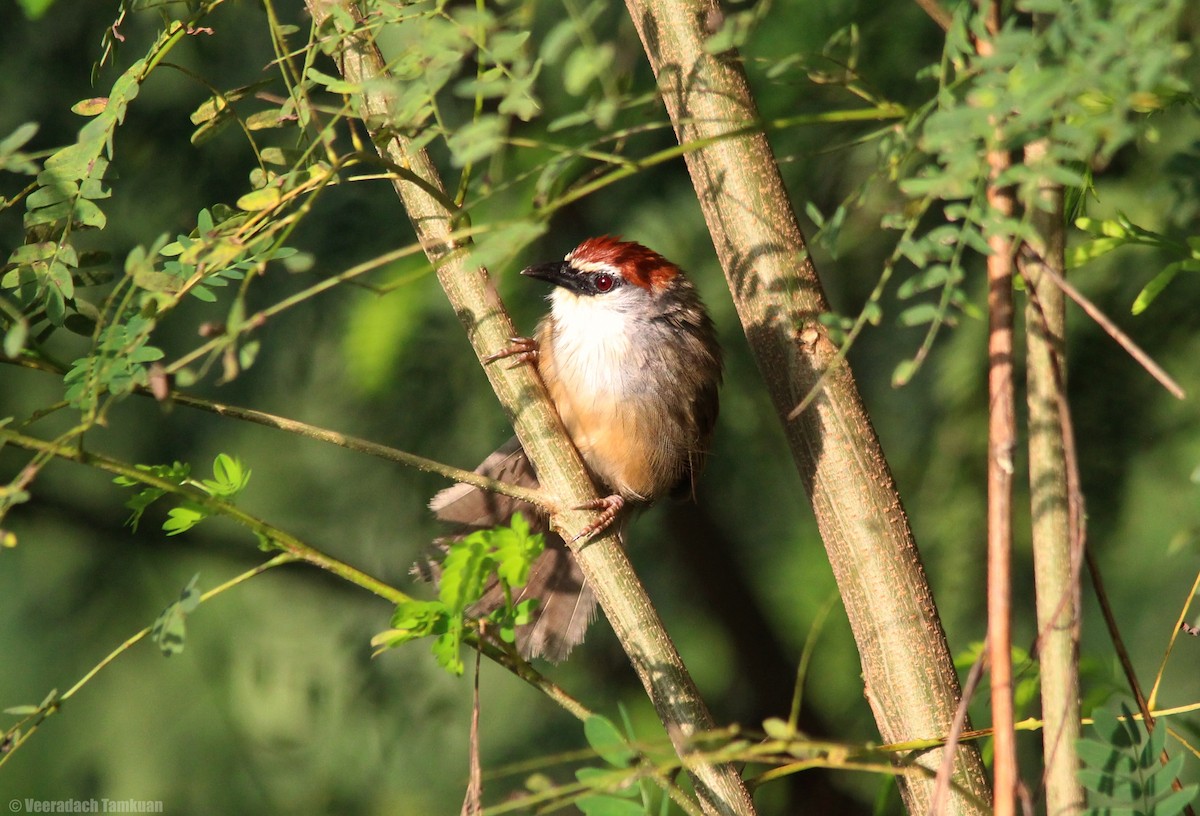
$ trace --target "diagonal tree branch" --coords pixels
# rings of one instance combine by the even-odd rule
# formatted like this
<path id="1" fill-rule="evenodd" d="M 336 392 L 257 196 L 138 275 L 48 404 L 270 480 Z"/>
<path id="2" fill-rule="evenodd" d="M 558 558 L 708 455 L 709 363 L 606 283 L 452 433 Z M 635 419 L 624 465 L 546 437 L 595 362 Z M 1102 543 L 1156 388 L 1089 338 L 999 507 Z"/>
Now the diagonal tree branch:
<path id="1" fill-rule="evenodd" d="M 588 542 L 574 554 L 648 693 L 680 757 L 689 766 L 698 795 L 708 813 L 751 814 L 755 810 L 738 772 L 729 764 L 712 765 L 693 754 L 692 737 L 716 727 L 615 535 L 610 533 Z M 358 94 L 360 113 L 383 159 L 413 172 L 423 183 L 397 177 L 392 181 L 432 265 L 480 360 L 504 347 L 516 332 L 485 270 L 468 265 L 464 243 L 452 237 L 455 212 L 448 208 L 444 184 L 425 150 L 412 150 L 405 139 L 383 127 L 388 121 L 388 96 L 373 83 Z M 485 366 L 486 375 L 535 466 L 544 489 L 560 500 L 560 509 L 551 522 L 569 541 L 590 522 L 588 513 L 570 509 L 598 496 L 574 447 L 570 443 L 542 384 L 530 367 Z M 354 4 L 335 0 L 305 0 L 322 37 L 335 40 L 339 67 L 346 79 L 357 85 L 387 75 L 384 59 L 367 34 Z M 348 19 L 358 19 L 352 30 L 342 27 Z"/>
<path id="2" fill-rule="evenodd" d="M 897 489 L 850 371 L 817 318 L 829 309 L 766 137 L 757 131 L 735 138 L 718 140 L 685 158 L 748 339 L 787 434 L 797 468 L 808 492 L 861 655 L 867 695 L 885 743 L 949 733 L 960 693 L 946 640 Z M 703 40 L 718 29 L 723 15 L 715 0 L 627 0 L 627 6 L 640 36 L 681 144 L 710 138 L 759 120 L 737 53 L 709 54 Z M 983 813 L 980 803 L 991 798 L 977 748 L 960 744 L 955 750 L 954 781 L 945 812 Z M 899 783 L 910 814 L 928 810 L 943 750 L 936 750 L 915 759 L 930 772 L 903 776 Z M 814 388 L 817 395 L 793 422 L 787 415 Z"/>

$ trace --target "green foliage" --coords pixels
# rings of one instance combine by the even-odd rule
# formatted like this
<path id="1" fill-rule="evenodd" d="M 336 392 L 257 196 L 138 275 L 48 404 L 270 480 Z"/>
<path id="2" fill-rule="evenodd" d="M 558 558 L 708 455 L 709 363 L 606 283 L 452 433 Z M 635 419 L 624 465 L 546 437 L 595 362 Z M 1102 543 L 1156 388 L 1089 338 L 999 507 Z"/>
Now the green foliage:
<path id="1" fill-rule="evenodd" d="M 576 780 L 588 788 L 588 792 L 576 798 L 574 804 L 585 816 L 641 816 L 657 812 L 667 814 L 671 800 L 656 783 L 644 773 L 653 767 L 652 763 L 633 747 L 633 729 L 626 716 L 625 734 L 608 718 L 594 714 L 584 721 L 584 733 L 589 746 L 604 763 L 604 767 L 584 767 L 576 770 Z"/>
<path id="2" fill-rule="evenodd" d="M 213 478 L 197 481 L 190 478 L 190 466 L 179 462 L 168 465 L 137 465 L 138 469 L 177 485 L 187 485 L 213 498 L 231 502 L 247 486 L 251 472 L 236 458 L 220 452 L 213 462 Z M 177 535 L 190 530 L 214 511 L 201 502 L 184 499 L 168 511 L 168 516 L 161 528 L 169 535 Z M 150 505 L 168 493 L 166 489 L 154 487 L 144 487 L 125 503 L 132 512 L 127 522 L 135 531 L 143 514 Z M 114 483 L 123 486 L 136 486 L 144 483 L 134 478 L 122 476 L 114 479 Z"/>
<path id="3" fill-rule="evenodd" d="M 1089 792 L 1089 815 L 1141 814 L 1145 816 L 1173 816 L 1182 812 L 1195 797 L 1200 786 L 1190 783 L 1177 792 L 1171 789 L 1183 766 L 1183 756 L 1178 753 L 1164 764 L 1161 759 L 1166 744 L 1167 728 L 1161 723 L 1150 733 L 1135 717 L 1128 704 L 1093 710 L 1093 729 L 1097 739 L 1080 738 L 1076 746 L 1084 766 L 1078 773 L 1079 780 Z"/>
<path id="4" fill-rule="evenodd" d="M 438 138 L 444 139 L 455 165 L 463 168 L 496 154 L 504 145 L 512 119 L 528 121 L 542 108 L 532 89 L 542 64 L 531 56 L 527 43 L 529 36 L 521 6 L 451 5 L 427 1 L 408 4 L 376 4 L 373 8 L 383 24 L 396 23 L 388 27 L 389 39 L 383 46 L 393 58 L 389 66 L 394 78 L 388 123 L 421 147 Z M 307 78 L 334 93 L 349 94 L 358 89 L 341 79 L 308 68 Z M 465 120 L 456 99 L 474 102 Z M 473 62 L 474 75 L 464 75 L 463 68 Z"/>
<path id="5" fill-rule="evenodd" d="M 380 161 L 356 124 L 359 86 L 340 77 L 329 59 L 338 35 L 277 4 L 119 0 L 116 20 L 94 28 L 83 51 L 102 41 L 94 98 L 53 101 L 87 119 L 77 133 L 26 121 L 0 139 L 4 249 L 0 258 L 0 332 L 4 356 L 64 376 L 75 443 L 99 450 L 123 428 L 94 432 L 124 394 L 232 380 L 262 357 L 314 368 L 314 381 L 289 380 L 288 406 L 298 415 L 375 416 L 378 405 L 344 405 L 346 377 L 326 379 L 320 361 L 359 354 L 351 372 L 371 395 L 392 398 L 417 357 L 443 367 L 429 266 L 391 203 L 379 208 L 370 191 L 409 173 Z M 1075 185 L 1068 197 L 1089 199 L 1093 173 L 1149 191 L 1154 173 L 1137 180 L 1123 157 L 1172 137 L 1162 112 L 1190 99 L 1178 80 L 1182 49 L 1172 42 L 1182 0 L 1017 3 L 1020 11 L 1051 15 L 1035 29 L 1028 15 L 1015 15 L 985 59 L 973 53 L 981 23 L 964 3 L 940 63 L 912 77 L 934 24 L 888 11 L 854 25 L 852 4 L 832 3 L 816 19 L 804 4 L 732 5 L 707 46 L 716 53 L 739 46 L 764 111 L 776 110 L 768 125 L 794 189 L 817 197 L 803 208 L 817 228 L 813 250 L 835 256 L 853 246 L 853 260 L 835 274 L 853 287 L 885 265 L 882 279 L 857 318 L 821 316 L 849 345 L 863 327 L 894 323 L 926 332 L 918 352 L 894 371 L 895 383 L 913 378 L 942 328 L 979 313 L 967 295 L 989 235 L 1028 235 L 1027 218 L 998 219 L 983 199 L 986 148 L 1014 151 L 1045 135 L 1052 149 L 1040 166 L 1014 167 L 1006 179 L 1025 197 L 1041 177 Z M 394 76 L 372 84 L 388 91 L 389 108 L 371 121 L 426 148 L 449 176 L 456 231 L 475 240 L 470 261 L 492 268 L 499 284 L 529 246 L 557 253 L 589 231 L 620 231 L 658 246 L 702 276 L 714 266 L 652 79 L 621 7 L 599 1 L 455 3 L 361 3 L 362 20 L 337 5 L 333 18 L 379 42 Z M 428 634 L 439 664 L 458 673 L 472 604 L 495 573 L 512 593 L 538 548 L 517 528 L 454 544 L 436 600 L 405 603 L 376 643 L 382 649 Z M 772 601 L 771 620 L 806 614 L 803 592 L 793 604 L 795 574 L 814 575 L 808 553 L 758 553 L 761 543 L 792 535 L 800 522 L 785 504 L 761 505 L 779 479 L 777 463 L 738 471 L 729 501 L 712 506 L 748 558 L 766 558 L 780 568 L 754 574 L 753 590 Z M 953 451 L 969 447 L 958 427 L 940 429 L 944 396 L 917 389 L 920 407 L 894 415 L 929 417 L 905 430 L 938 462 L 921 461 L 910 509 L 933 540 L 940 523 L 958 543 L 973 520 L 974 496 Z M 634 747 L 633 729 L 593 717 L 584 732 L 599 759 L 564 792 L 587 814 L 651 813 L 669 807 L 652 763 Z M 1197 246 L 1170 227 L 1142 227 L 1124 216 L 1089 218 L 1069 206 L 1083 239 L 1072 258 L 1087 262 L 1129 245 L 1161 255 L 1133 308 L 1170 308 L 1170 298 L 1153 298 L 1195 262 Z M 206 518 L 211 498 L 235 499 L 249 475 L 235 459 L 218 457 L 211 479 L 193 479 L 187 464 L 139 466 L 149 477 L 196 492 L 197 502 L 130 478 L 129 524 L 136 529 L 151 503 L 170 495 L 164 531 L 175 536 Z M 398 719 L 432 716 L 397 708 L 413 695 L 393 694 L 382 713 L 363 704 L 303 730 L 324 757 L 360 769 L 361 744 L 339 751 L 336 740 L 389 722 L 371 737 L 410 755 L 392 766 L 419 775 L 427 748 L 394 731 Z M 448 376 L 411 405 L 388 402 L 388 428 L 414 437 L 483 414 Z M 746 402 L 750 364 L 732 342 L 722 430 L 727 449 L 759 450 L 760 416 Z M 937 541 L 924 551 L 944 614 L 976 622 L 963 549 Z M 319 526 L 315 501 L 343 471 L 323 458 L 290 493 L 292 524 Z M 142 183 L 131 177 L 133 141 L 169 151 L 155 168 L 204 167 L 195 184 Z M 155 639 L 167 654 L 182 646 L 186 616 L 198 596 L 194 581 L 157 621 Z M 861 688 L 836 680 L 814 685 L 815 710 L 836 730 Z M 55 399 L 13 410 L 27 392 L 6 384 L 0 391 L 22 434 L 62 408 Z M 33 459 L 0 493 L 4 506 L 56 484 L 33 479 L 48 457 Z M 279 396 L 277 377 L 247 377 L 232 400 L 271 403 Z M 1029 711 L 1037 694 L 1037 666 L 1018 650 L 1017 706 Z M 51 643 L 38 621 L 56 616 L 18 615 L 4 652 L 20 654 L 21 635 Z M 485 625 L 505 639 L 529 616 L 531 601 L 499 609 Z M 514 728 L 502 751 L 546 752 L 545 732 Z M 819 671 L 852 678 L 857 665 L 847 636 Z M 581 676 L 579 698 L 634 694 L 605 675 L 601 690 Z M 425 531 L 386 516 L 400 546 L 423 546 Z M 370 308 L 343 313 L 347 283 L 373 292 Z M 320 336 L 283 314 L 300 303 L 320 315 Z M 119 443 L 135 461 L 170 461 L 130 436 Z M 397 485 L 389 480 L 386 496 L 363 494 L 362 513 L 393 507 Z M 800 745 L 787 721 L 771 717 L 763 726 L 773 737 Z M 11 557 L 30 558 L 41 535 L 34 521 Z M 342 801 L 352 782 L 343 791 L 290 789 L 308 801 Z M 354 563 L 382 563 L 357 537 L 347 536 Z M 735 323 L 724 298 L 712 298 L 713 309 L 724 333 Z M 903 107 L 872 86 L 905 84 Z M 256 701 L 254 738 L 264 737 L 267 704 Z M 890 231 L 881 259 L 872 245 L 877 222 Z M 973 377 L 950 373 L 955 395 L 969 394 Z M 1147 215 L 1124 192 L 1118 206 L 1148 224 Z M 861 154 L 864 143 L 881 155 L 873 179 Z M 131 714 L 113 707 L 114 733 L 127 733 Z M 144 227 L 150 210 L 169 212 L 168 227 Z M 20 710 L 22 717 L 54 709 L 55 696 Z M 389 773 L 406 795 L 428 787 Z M 122 129 L 133 108 L 152 128 Z M 70 577 L 79 566 L 56 552 L 54 562 Z M 200 176 L 218 178 L 220 200 L 208 193 Z M 217 177 L 227 167 L 248 167 L 246 178 Z M 715 648 L 698 661 L 702 672 L 714 672 Z M 866 194 L 882 176 L 893 196 Z M 239 778 L 217 762 L 208 772 L 225 780 Z M 36 662 L 14 660 L 13 683 Z M 400 806 L 435 813 L 432 799 Z M 207 778 L 187 778 L 187 791 L 205 789 Z M 34 116 L 11 104 L 14 124 Z M 11 546 L 16 534 L 0 529 L 0 547 Z M 250 598 L 267 615 L 274 599 Z M 184 798 L 180 807 L 220 811 Z M 1089 449 L 1122 450 L 1098 438 Z M 160 422 L 186 421 L 179 407 Z M 293 247 L 313 248 L 321 266 Z M 947 558 L 961 566 L 947 582 Z M 293 672 L 314 682 L 311 665 Z M 26 12 L 49 2 L 24 0 Z"/>
<path id="6" fill-rule="evenodd" d="M 503 641 L 513 643 L 515 627 L 529 622 L 537 601 L 533 598 L 513 605 L 511 590 L 527 583 L 530 566 L 544 548 L 544 536 L 531 533 L 528 522 L 518 513 L 513 516 L 509 526 L 477 531 L 450 543 L 441 567 L 437 601 L 410 600 L 398 605 L 391 622 L 392 628 L 375 636 L 372 641 L 377 653 L 425 636 L 436 636 L 432 650 L 439 664 L 452 674 L 461 674 L 464 669 L 460 649 L 471 607 L 482 598 L 494 576 L 507 602 L 487 616 L 488 625 L 496 626 Z"/>
<path id="7" fill-rule="evenodd" d="M 1200 272 L 1200 236 L 1190 236 L 1183 242 L 1171 239 L 1162 234 L 1135 224 L 1122 212 L 1116 218 L 1104 220 L 1082 217 L 1075 221 L 1075 226 L 1087 233 L 1096 236 L 1073 247 L 1067 256 L 1068 268 L 1076 268 L 1122 247 L 1145 246 L 1158 249 L 1166 256 L 1176 258 L 1159 271 L 1140 291 L 1131 308 L 1133 314 L 1142 314 L 1180 272 Z"/>
<path id="8" fill-rule="evenodd" d="M 74 360 L 65 376 L 67 401 L 94 422 L 103 395 L 119 397 L 150 385 L 154 365 L 165 356 L 162 349 L 148 342 L 161 321 L 186 294 L 210 304 L 217 302 L 215 290 L 237 281 L 243 284 L 228 311 L 210 325 L 223 328 L 210 360 L 221 359 L 224 379 L 231 379 L 253 362 L 258 348 L 254 342 L 239 343 L 240 336 L 249 330 L 243 302 L 249 277 L 264 270 L 269 261 L 281 261 L 293 269 L 304 268 L 304 257 L 278 240 L 292 226 L 280 215 L 299 203 L 302 194 L 335 181 L 328 162 L 306 159 L 283 174 L 259 169 L 250 178 L 256 189 L 240 199 L 241 210 L 222 205 L 201 209 L 194 231 L 169 243 L 165 237 L 128 251 L 121 276 L 107 267 L 109 254 L 83 248 L 81 233 L 104 230 L 108 222 L 101 203 L 109 198 L 117 131 L 145 81 L 179 40 L 193 32 L 192 23 L 168 19 L 145 57 L 134 61 L 114 82 L 107 96 L 81 100 L 71 110 L 90 119 L 72 143 L 52 153 L 38 170 L 35 160 L 21 149 L 36 132 L 36 125 L 26 123 L 0 142 L 0 170 L 36 174 L 36 185 L 24 195 L 24 243 L 12 250 L 0 275 L 0 325 L 6 357 L 37 356 L 48 338 L 61 328 L 91 339 L 86 354 Z M 193 114 L 193 122 L 205 127 L 232 116 L 233 104 L 255 90 L 256 86 L 220 94 Z M 84 293 L 106 284 L 114 284 L 100 300 Z M 196 373 L 180 369 L 180 380 L 194 382 Z M 253 215 L 265 211 L 277 218 L 268 220 Z M 0 211 L 18 202 L 0 200 Z"/>
<path id="9" fill-rule="evenodd" d="M 61 699 L 57 689 L 52 689 L 45 697 L 40 704 L 34 705 L 21 705 L 9 707 L 4 709 L 4 713 L 23 717 L 40 714 L 49 711 L 58 705 Z"/>
<path id="10" fill-rule="evenodd" d="M 87 109 L 96 113 L 80 131 L 76 142 L 51 154 L 37 175 L 37 188 L 25 196 L 25 244 L 10 252 L 0 288 L 8 291 L 31 323 L 42 319 L 54 327 L 63 327 L 69 312 L 86 316 L 96 311 L 93 305 L 76 297 L 76 278 L 84 260 L 73 242 L 79 231 L 103 229 L 108 221 L 99 203 L 112 195 L 106 184 L 116 129 L 123 121 L 129 104 L 137 97 L 148 66 L 144 59 L 136 61 L 117 79 L 105 101 Z M 19 132 L 8 138 L 20 144 Z"/>
<path id="11" fill-rule="evenodd" d="M 909 380 L 941 326 L 950 322 L 954 311 L 965 309 L 966 250 L 989 255 L 988 239 L 996 235 L 1017 241 L 1033 237 L 1028 221 L 1029 208 L 1038 207 L 1037 187 L 1047 181 L 1082 190 L 1091 184 L 1084 168 L 1111 158 L 1121 147 L 1156 128 L 1151 114 L 1192 99 L 1178 72 L 1189 50 L 1171 43 L 1184 3 L 1180 0 L 1128 0 L 1100 1 L 1033 0 L 1017 3 L 1019 10 L 1039 14 L 1034 27 L 1014 14 L 994 37 L 986 30 L 982 16 L 969 4 L 960 6 L 940 64 L 925 73 L 939 83 L 934 101 L 917 111 L 903 131 L 888 135 L 882 143 L 883 163 L 909 201 L 883 219 L 882 226 L 905 230 L 896 252 L 916 270 L 897 291 L 902 301 L 938 291 L 937 298 L 906 308 L 899 317 L 903 325 L 929 327 L 919 353 L 893 375 L 899 383 Z M 1019 151 L 1040 138 L 1047 149 L 1037 161 L 1015 161 L 996 182 L 1011 187 L 1027 211 L 1006 217 L 988 204 L 985 194 L 989 176 L 988 151 Z M 1138 301 L 1142 309 L 1175 272 L 1163 271 Z M 990 42 L 989 54 L 977 54 L 977 41 Z M 945 218 L 940 224 L 923 217 L 931 211 Z"/>
<path id="12" fill-rule="evenodd" d="M 132 511 L 125 523 L 136 532 L 142 516 L 148 507 L 168 492 L 165 488 L 144 487 L 126 501 L 125 506 Z M 185 484 L 190 474 L 190 465 L 177 461 L 170 465 L 136 465 L 138 469 L 177 485 Z M 129 487 L 140 485 L 140 481 L 131 477 L 120 476 L 114 479 L 114 483 L 120 486 Z"/>
<path id="13" fill-rule="evenodd" d="M 196 587 L 200 574 L 195 574 L 181 592 L 179 599 L 170 604 L 159 614 L 151 628 L 151 637 L 166 658 L 181 653 L 184 648 L 186 637 L 186 617 L 200 605 L 201 593 Z"/>
<path id="14" fill-rule="evenodd" d="M 637 758 L 637 753 L 630 748 L 625 737 L 609 719 L 594 714 L 584 722 L 584 733 L 589 745 L 610 768 L 581 768 L 576 771 L 576 777 L 582 783 L 588 784 L 604 791 L 590 794 L 579 799 L 576 806 L 587 816 L 622 816 L 645 813 L 641 802 L 632 801 L 639 791 L 637 786 L 629 785 L 626 773 L 614 773 L 614 769 L 626 770 Z"/>

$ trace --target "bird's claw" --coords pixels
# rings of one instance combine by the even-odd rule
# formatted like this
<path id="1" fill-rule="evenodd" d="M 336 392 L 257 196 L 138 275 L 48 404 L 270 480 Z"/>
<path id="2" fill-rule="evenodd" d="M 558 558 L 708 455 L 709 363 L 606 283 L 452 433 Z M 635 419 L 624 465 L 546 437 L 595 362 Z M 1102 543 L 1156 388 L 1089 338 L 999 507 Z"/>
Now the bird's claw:
<path id="1" fill-rule="evenodd" d="M 599 510 L 600 514 L 595 521 L 571 539 L 568 543 L 572 544 L 582 539 L 588 539 L 606 530 L 613 522 L 624 506 L 625 502 L 624 498 L 615 494 L 587 502 L 574 508 L 580 510 Z"/>
<path id="2" fill-rule="evenodd" d="M 482 363 L 489 365 L 501 359 L 514 358 L 509 368 L 522 364 L 536 362 L 538 357 L 538 344 L 535 339 L 524 337 L 509 337 L 509 346 L 484 358 Z"/>

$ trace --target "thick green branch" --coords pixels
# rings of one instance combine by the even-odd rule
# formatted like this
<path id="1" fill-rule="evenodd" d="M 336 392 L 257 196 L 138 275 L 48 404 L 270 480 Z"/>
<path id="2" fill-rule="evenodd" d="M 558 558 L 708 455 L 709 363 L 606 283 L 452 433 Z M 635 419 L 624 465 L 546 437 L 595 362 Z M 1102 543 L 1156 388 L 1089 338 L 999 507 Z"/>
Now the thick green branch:
<path id="1" fill-rule="evenodd" d="M 467 264 L 466 244 L 454 234 L 455 211 L 447 207 L 450 198 L 427 152 L 413 149 L 389 124 L 389 96 L 374 80 L 387 75 L 385 63 L 362 21 L 352 30 L 337 30 L 336 25 L 359 14 L 352 3 L 329 0 L 306 0 L 321 37 L 336 39 L 339 68 L 347 80 L 365 89 L 358 97 L 361 115 L 382 158 L 421 177 L 422 185 L 396 176 L 394 186 L 449 299 L 464 326 L 475 353 L 481 359 L 503 348 L 516 332 L 485 270 Z M 614 533 L 609 532 L 576 551 L 577 560 L 644 685 L 682 760 L 693 755 L 692 736 L 713 729 L 714 723 Z M 530 367 L 485 366 L 486 375 L 537 470 L 542 487 L 565 508 L 572 508 L 598 497 L 580 458 L 564 431 L 542 383 Z M 714 765 L 701 761 L 689 765 L 700 798 L 707 811 L 731 814 L 752 814 L 753 806 L 737 771 L 730 764 Z M 589 513 L 565 509 L 550 519 L 569 541 L 589 524 Z"/>
<path id="2" fill-rule="evenodd" d="M 1061 412 L 1067 407 L 1065 389 L 1065 296 L 1042 270 L 1047 265 L 1064 274 L 1063 187 L 1047 183 L 1025 207 L 1038 236 L 1037 245 L 1021 257 L 1020 269 L 1028 294 L 1026 315 L 1027 381 L 1030 498 L 1037 613 L 1042 709 L 1046 722 L 1043 746 L 1047 813 L 1068 816 L 1081 812 L 1085 803 L 1083 789 L 1077 779 L 1080 702 L 1078 673 L 1080 572 L 1082 555 L 1072 544 L 1067 465 Z M 1025 148 L 1025 163 L 1036 170 L 1049 145 L 1044 139 Z"/>

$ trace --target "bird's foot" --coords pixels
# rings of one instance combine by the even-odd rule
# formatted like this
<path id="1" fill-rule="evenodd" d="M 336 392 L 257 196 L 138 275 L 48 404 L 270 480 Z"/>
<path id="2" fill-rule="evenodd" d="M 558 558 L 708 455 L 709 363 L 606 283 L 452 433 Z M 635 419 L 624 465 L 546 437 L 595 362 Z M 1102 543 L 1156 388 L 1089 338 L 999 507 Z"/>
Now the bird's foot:
<path id="1" fill-rule="evenodd" d="M 606 530 L 613 522 L 625 504 L 625 500 L 621 495 L 614 494 L 590 501 L 576 507 L 575 509 L 586 510 L 599 510 L 600 514 L 595 521 L 570 540 L 571 544 L 582 539 L 588 539 Z"/>
<path id="2" fill-rule="evenodd" d="M 499 360 L 512 358 L 513 361 L 508 368 L 527 363 L 535 363 L 538 358 L 538 344 L 535 339 L 526 337 L 510 337 L 508 346 L 501 350 L 484 358 L 482 363 L 489 365 Z"/>

